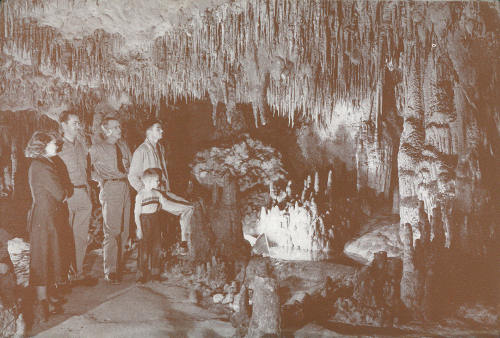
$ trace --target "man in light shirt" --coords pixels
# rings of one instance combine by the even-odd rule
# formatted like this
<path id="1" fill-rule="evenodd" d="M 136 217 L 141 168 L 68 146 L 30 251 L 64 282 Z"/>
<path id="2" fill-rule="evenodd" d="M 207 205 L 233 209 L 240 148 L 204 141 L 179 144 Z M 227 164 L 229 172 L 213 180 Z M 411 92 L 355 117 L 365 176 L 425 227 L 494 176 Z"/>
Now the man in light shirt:
<path id="1" fill-rule="evenodd" d="M 163 135 L 163 131 L 160 120 L 151 119 L 144 122 L 143 127 L 145 131 L 145 140 L 135 151 L 132 157 L 128 178 L 132 187 L 138 192 L 143 189 L 143 184 L 141 177 L 146 169 L 157 168 L 161 170 L 162 174 L 159 190 L 163 193 L 168 200 L 168 206 L 164 211 L 180 217 L 181 233 L 181 249 L 184 254 L 188 251 L 190 231 L 190 223 L 194 208 L 188 201 L 170 191 L 170 186 L 168 178 L 167 165 L 164 148 L 159 142 Z"/>
<path id="2" fill-rule="evenodd" d="M 125 265 L 124 254 L 129 232 L 131 202 L 130 197 L 130 190 L 127 178 L 131 155 L 128 147 L 122 139 L 120 122 L 114 117 L 103 118 L 101 126 L 104 136 L 102 141 L 94 143 L 90 149 L 90 154 L 93 167 L 93 179 L 99 183 L 100 191 L 99 198 L 102 206 L 104 238 L 103 245 L 104 267 L 105 280 L 114 284 L 119 284 Z"/>
<path id="3" fill-rule="evenodd" d="M 69 258 L 74 270 L 75 275 L 72 281 L 85 281 L 89 279 L 85 274 L 83 270 L 83 264 L 86 252 L 88 241 L 89 226 L 92 213 L 92 205 L 90 197 L 90 188 L 88 182 L 88 172 L 89 166 L 88 149 L 84 140 L 80 132 L 80 121 L 78 116 L 75 112 L 69 111 L 64 111 L 59 115 L 59 120 L 63 136 L 62 148 L 58 155 L 63 161 L 66 166 L 73 189 L 73 195 L 67 201 L 69 212 L 69 224 L 71 228 L 73 236 L 74 249 Z"/>

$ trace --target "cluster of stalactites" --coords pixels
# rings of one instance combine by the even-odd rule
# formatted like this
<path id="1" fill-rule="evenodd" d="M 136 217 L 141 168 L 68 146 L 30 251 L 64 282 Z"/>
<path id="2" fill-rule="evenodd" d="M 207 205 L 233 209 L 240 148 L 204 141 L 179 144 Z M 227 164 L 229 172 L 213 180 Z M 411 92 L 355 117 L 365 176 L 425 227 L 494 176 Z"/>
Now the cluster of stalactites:
<path id="1" fill-rule="evenodd" d="M 175 100 L 181 97 L 198 98 L 209 96 L 213 104 L 225 103 L 229 110 L 238 102 L 254 104 L 255 117 L 266 123 L 262 111 L 267 104 L 277 114 L 288 116 L 292 125 L 296 112 L 318 121 L 322 113 L 331 112 L 337 101 L 344 101 L 356 104 L 361 100 L 374 95 L 376 103 L 380 104 L 380 88 L 386 63 L 396 64 L 403 39 L 398 33 L 404 19 L 402 13 L 403 5 L 381 2 L 282 1 L 248 0 L 235 4 L 216 7 L 195 19 L 188 29 L 170 31 L 150 43 L 137 58 L 120 54 L 127 37 L 99 30 L 78 40 L 67 41 L 52 27 L 39 25 L 36 16 L 45 2 L 24 1 L 18 2 L 8 1 L 3 4 L 0 28 L 4 41 L 1 46 L 7 53 L 31 64 L 36 71 L 59 78 L 75 87 L 100 88 L 107 94 L 120 95 L 125 92 L 136 102 L 158 105 L 161 98 Z"/>
<path id="2" fill-rule="evenodd" d="M 0 21 L 1 46 L 7 54 L 16 55 L 17 60 L 29 60 L 35 70 L 63 80 L 75 87 L 100 88 L 105 94 L 119 97 L 125 93 L 134 103 L 158 105 L 162 98 L 174 101 L 179 98 L 200 99 L 208 96 L 215 107 L 220 102 L 226 104 L 229 120 L 236 103 L 252 103 L 256 122 L 265 123 L 263 111 L 269 107 L 273 112 L 288 117 L 292 126 L 296 113 L 319 122 L 324 114 L 330 114 L 339 100 L 357 106 L 361 100 L 370 99 L 376 116 L 381 115 L 382 99 L 382 86 L 386 69 L 401 69 L 416 62 L 422 62 L 434 44 L 435 34 L 426 17 L 427 3 L 310 0 L 302 1 L 243 0 L 222 5 L 186 19 L 187 24 L 180 28 L 170 30 L 153 41 L 146 42 L 140 51 L 121 54 L 127 37 L 97 29 L 93 34 L 69 41 L 64 39 L 55 28 L 39 25 L 36 17 L 48 2 L 53 7 L 55 2 L 26 0 L 2 2 Z M 65 7 L 77 6 L 80 10 L 85 4 L 74 1 L 64 3 Z"/>

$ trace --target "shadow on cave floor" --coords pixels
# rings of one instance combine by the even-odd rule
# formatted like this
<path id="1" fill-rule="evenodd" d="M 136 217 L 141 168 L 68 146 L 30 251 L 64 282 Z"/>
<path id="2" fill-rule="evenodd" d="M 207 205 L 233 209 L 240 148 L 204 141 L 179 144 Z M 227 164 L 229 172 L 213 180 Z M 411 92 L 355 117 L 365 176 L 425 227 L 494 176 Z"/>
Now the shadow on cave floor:
<path id="1" fill-rule="evenodd" d="M 323 321 L 325 322 L 314 322 L 315 331 L 322 331 L 326 333 L 329 331 L 335 332 L 338 336 L 363 336 L 392 337 L 411 336 L 418 335 L 418 333 L 414 331 L 406 330 L 395 328 L 387 328 L 347 324 L 343 323 Z M 308 333 L 313 334 L 307 327 L 302 330 L 285 332 L 285 336 L 290 337 L 301 336 L 303 331 L 304 335 Z"/>
<path id="2" fill-rule="evenodd" d="M 135 258 L 133 253 L 127 262 L 127 269 L 133 271 L 125 274 L 120 285 L 112 285 L 105 282 L 102 278 L 102 257 L 101 250 L 94 250 L 86 258 L 86 267 L 90 270 L 91 276 L 100 278 L 98 284 L 92 287 L 80 286 L 73 287 L 71 292 L 65 297 L 69 300 L 64 306 L 64 314 L 51 316 L 47 322 L 33 326 L 28 333 L 29 336 L 52 337 L 65 337 L 69 336 L 88 337 L 137 337 L 142 336 L 189 337 L 193 336 L 214 337 L 232 336 L 234 329 L 224 316 L 202 308 L 192 303 L 189 299 L 189 290 L 185 286 L 185 280 L 177 280 L 169 278 L 165 283 L 149 282 L 142 285 L 135 284 Z"/>
<path id="3" fill-rule="evenodd" d="M 135 273 L 129 274 L 125 274 L 120 285 L 110 285 L 103 280 L 103 271 L 102 250 L 95 250 L 88 253 L 85 259 L 85 269 L 93 277 L 98 278 L 98 284 L 92 287 L 80 286 L 74 286 L 66 297 L 69 301 L 63 307 L 65 313 L 51 316 L 47 322 L 34 325 L 29 332 L 30 336 L 38 334 L 65 321 L 71 317 L 81 315 L 87 312 L 112 298 L 118 293 L 135 284 Z M 129 263 L 135 263 L 130 260 Z M 28 304 L 30 303 L 28 298 Z"/>

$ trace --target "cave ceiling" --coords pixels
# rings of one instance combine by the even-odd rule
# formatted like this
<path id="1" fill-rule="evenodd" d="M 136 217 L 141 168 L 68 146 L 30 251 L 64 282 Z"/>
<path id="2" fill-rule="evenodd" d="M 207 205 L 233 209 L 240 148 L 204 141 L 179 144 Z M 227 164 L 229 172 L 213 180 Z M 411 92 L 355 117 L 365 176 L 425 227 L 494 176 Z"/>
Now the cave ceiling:
<path id="1" fill-rule="evenodd" d="M 376 1 L 206 0 L 201 1 L 181 0 L 8 0 L 2 2 L 0 20 L 0 111 L 30 110 L 55 117 L 62 109 L 75 108 L 83 111 L 116 110 L 125 105 L 158 106 L 161 100 L 194 99 L 209 99 L 215 107 L 220 103 L 225 103 L 228 116 L 238 102 L 252 104 L 256 124 L 264 124 L 266 109 L 293 119 L 298 115 L 327 121 L 339 106 L 366 108 L 367 114 L 381 111 L 384 78 L 388 72 L 397 74 L 416 63 L 428 63 L 429 58 L 450 66 L 445 76 L 466 86 L 475 84 L 469 70 L 460 68 L 467 60 L 461 44 L 456 40 L 477 39 L 497 51 L 499 5 L 495 2 L 474 3 Z M 493 93 L 497 88 L 497 77 L 491 77 L 486 88 Z M 499 64 L 493 54 L 493 67 Z M 466 59 L 457 61 L 457 55 Z"/>

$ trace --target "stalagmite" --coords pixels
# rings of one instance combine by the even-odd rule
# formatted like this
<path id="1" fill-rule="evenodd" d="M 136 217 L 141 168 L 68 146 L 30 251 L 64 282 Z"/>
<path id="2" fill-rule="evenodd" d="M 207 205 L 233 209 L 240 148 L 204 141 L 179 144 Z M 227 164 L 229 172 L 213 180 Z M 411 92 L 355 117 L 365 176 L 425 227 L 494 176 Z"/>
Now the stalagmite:
<path id="1" fill-rule="evenodd" d="M 421 302 L 423 291 L 422 285 L 420 284 L 422 279 L 417 268 L 415 260 L 415 255 L 414 238 L 411 224 L 407 223 L 400 226 L 400 236 L 404 246 L 403 255 L 403 268 L 400 289 L 401 287 L 401 299 L 404 304 L 411 312 L 414 316 L 418 318 L 422 315 Z"/>
<path id="2" fill-rule="evenodd" d="M 332 192 L 333 184 L 333 171 L 331 170 L 329 170 L 328 175 L 326 188 L 326 192 L 328 195 Z"/>
<path id="3" fill-rule="evenodd" d="M 319 196 L 319 186 L 317 194 L 311 194 L 310 189 L 306 189 L 308 179 L 305 179 L 305 186 L 302 191 L 300 201 L 296 200 L 292 188 L 293 184 L 290 180 L 285 189 L 287 193 L 283 192 L 274 198 L 270 196 L 274 202 L 270 208 L 262 207 L 259 214 L 258 223 L 259 234 L 265 233 L 268 240 L 271 245 L 271 255 L 276 258 L 289 259 L 302 259 L 315 260 L 324 258 L 336 251 L 341 250 L 349 233 L 357 228 L 359 222 L 352 216 L 349 220 L 350 215 L 356 214 L 355 210 L 357 206 L 353 205 L 346 200 L 342 201 L 338 199 L 334 202 L 332 198 L 314 198 Z M 319 172 L 315 173 L 315 182 L 320 182 Z"/>

